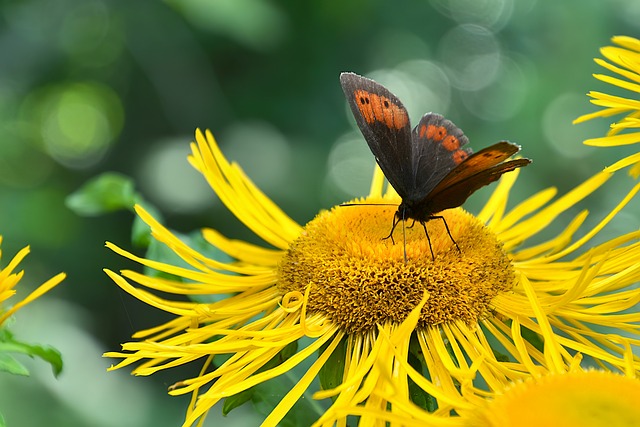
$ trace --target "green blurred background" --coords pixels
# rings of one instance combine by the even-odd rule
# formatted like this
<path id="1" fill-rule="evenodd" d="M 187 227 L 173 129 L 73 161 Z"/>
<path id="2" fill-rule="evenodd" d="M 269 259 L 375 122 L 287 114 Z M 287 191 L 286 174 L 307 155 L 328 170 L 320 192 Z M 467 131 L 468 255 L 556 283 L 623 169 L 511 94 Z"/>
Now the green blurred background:
<path id="1" fill-rule="evenodd" d="M 589 90 L 611 90 L 590 76 L 601 71 L 591 60 L 613 35 L 639 36 L 640 4 L 637 0 L 544 0 L 354 1 L 196 0 L 178 1 L 25 0 L 0 2 L 0 234 L 4 236 L 2 265 L 20 248 L 30 243 L 33 252 L 22 266 L 28 271 L 20 295 L 61 270 L 69 274 L 67 280 L 47 296 L 19 313 L 13 329 L 24 340 L 55 345 L 63 354 L 66 370 L 55 380 L 48 365 L 38 360 L 26 360 L 33 377 L 0 377 L 0 409 L 10 426 L 180 426 L 188 399 L 168 397 L 167 386 L 198 371 L 197 365 L 147 378 L 130 378 L 128 371 L 106 373 L 112 361 L 100 358 L 104 351 L 117 349 L 134 331 L 155 325 L 168 317 L 128 297 L 106 278 L 101 268 L 139 268 L 103 248 L 107 239 L 129 249 L 132 214 L 123 212 L 89 218 L 78 216 L 65 206 L 65 197 L 104 171 L 116 171 L 134 177 L 138 190 L 163 213 L 170 228 L 186 232 L 204 226 L 219 228 L 227 235 L 260 243 L 223 206 L 185 159 L 196 127 L 211 129 L 227 156 L 241 164 L 248 175 L 294 219 L 305 224 L 320 210 L 367 192 L 374 161 L 346 106 L 338 80 L 341 70 L 364 74 L 386 85 L 403 100 L 414 122 L 428 110 L 443 113 L 463 129 L 476 150 L 504 138 L 519 143 L 534 163 L 523 171 L 513 195 L 513 203 L 551 185 L 564 192 L 632 150 L 598 149 L 582 146 L 582 139 L 604 135 L 606 120 L 573 126 L 572 119 L 593 109 L 585 95 Z M 614 191 L 599 192 L 580 207 L 592 210 L 591 225 L 618 202 L 631 181 L 621 173 Z M 616 223 L 607 227 L 597 241 L 638 228 L 638 204 L 623 211 Z M 243 407 L 226 419 L 228 425 L 256 425 L 259 418 Z M 476 213 L 490 192 L 481 190 L 464 206 Z M 219 409 L 214 409 L 206 425 L 220 423 Z M 555 235 L 566 221 L 552 227 L 546 235 Z"/>

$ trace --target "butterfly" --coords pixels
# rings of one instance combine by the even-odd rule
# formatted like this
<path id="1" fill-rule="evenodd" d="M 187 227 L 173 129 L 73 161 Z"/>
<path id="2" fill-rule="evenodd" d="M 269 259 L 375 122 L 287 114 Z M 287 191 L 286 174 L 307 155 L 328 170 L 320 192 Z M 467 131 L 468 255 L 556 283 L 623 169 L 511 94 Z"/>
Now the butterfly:
<path id="1" fill-rule="evenodd" d="M 402 199 L 394 216 L 391 232 L 386 238 L 393 238 L 393 232 L 400 221 L 412 220 L 420 223 L 425 230 L 433 260 L 435 258 L 425 223 L 433 219 L 442 219 L 450 238 L 457 247 L 446 222 L 439 212 L 460 206 L 478 189 L 498 179 L 502 174 L 530 164 L 532 160 L 525 158 L 507 160 L 520 150 L 520 146 L 507 141 L 502 141 L 474 153 L 465 146 L 469 140 L 458 127 L 441 115 L 429 112 L 423 116 L 416 127 L 412 129 L 407 111 L 399 99 L 381 84 L 353 73 L 341 73 L 340 78 L 341 85 L 356 121 L 377 162 L 388 181 Z"/>

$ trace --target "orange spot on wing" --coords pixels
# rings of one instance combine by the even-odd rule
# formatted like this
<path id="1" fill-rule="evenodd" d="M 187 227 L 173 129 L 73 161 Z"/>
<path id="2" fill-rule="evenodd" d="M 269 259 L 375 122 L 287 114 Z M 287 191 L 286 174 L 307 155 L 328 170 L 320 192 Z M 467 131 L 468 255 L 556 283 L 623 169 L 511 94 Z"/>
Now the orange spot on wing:
<path id="1" fill-rule="evenodd" d="M 383 123 L 387 127 L 391 129 L 400 129 L 406 126 L 409 122 L 408 116 L 405 110 L 394 103 L 386 97 L 377 95 L 363 90 L 356 90 L 354 93 L 356 104 L 366 122 L 370 124 L 377 122 Z"/>
<path id="2" fill-rule="evenodd" d="M 434 139 L 434 140 L 439 141 L 440 141 L 446 137 L 447 135 L 447 131 L 445 127 L 441 126 L 437 126 L 435 130 Z"/>
<path id="3" fill-rule="evenodd" d="M 372 124 L 375 120 L 374 114 L 371 105 L 370 94 L 363 90 L 355 90 L 354 93 L 355 101 L 361 114 L 367 123 Z"/>
<path id="4" fill-rule="evenodd" d="M 379 122 L 384 122 L 384 118 L 383 99 L 379 96 L 374 94 L 370 94 L 371 100 L 372 109 L 375 117 L 375 120 Z"/>
<path id="5" fill-rule="evenodd" d="M 407 113 L 405 109 L 398 106 L 399 105 L 392 104 L 391 109 L 393 120 L 393 126 L 397 129 L 401 129 L 409 124 L 409 119 Z"/>
<path id="6" fill-rule="evenodd" d="M 459 149 L 460 147 L 460 143 L 458 139 L 454 136 L 453 135 L 449 135 L 444 138 L 442 145 L 449 151 L 454 151 Z"/>
<path id="7" fill-rule="evenodd" d="M 441 126 L 429 125 L 427 127 L 426 134 L 427 138 L 432 139 L 435 141 L 441 141 L 447 135 L 447 131 L 445 127 Z"/>
<path id="8" fill-rule="evenodd" d="M 452 156 L 453 159 L 456 164 L 459 164 L 466 159 L 469 155 L 465 150 L 458 149 L 458 150 L 453 153 Z"/>

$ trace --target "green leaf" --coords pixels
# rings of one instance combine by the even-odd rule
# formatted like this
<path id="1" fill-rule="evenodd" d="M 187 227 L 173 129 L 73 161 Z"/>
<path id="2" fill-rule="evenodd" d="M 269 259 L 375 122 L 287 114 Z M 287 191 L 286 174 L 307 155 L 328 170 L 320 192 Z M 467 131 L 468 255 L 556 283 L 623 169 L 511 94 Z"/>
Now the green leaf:
<path id="1" fill-rule="evenodd" d="M 241 406 L 246 403 L 252 400 L 255 390 L 254 386 L 251 388 L 246 390 L 229 397 L 225 398 L 222 409 L 222 415 L 226 416 L 234 409 Z"/>
<path id="2" fill-rule="evenodd" d="M 343 379 L 345 366 L 346 350 L 347 340 L 345 336 L 335 349 L 327 361 L 320 370 L 318 375 L 322 389 L 326 390 L 335 388 L 341 384 Z M 326 348 L 328 344 L 319 349 L 321 354 Z"/>
<path id="3" fill-rule="evenodd" d="M 510 357 L 508 355 L 498 351 L 492 348 L 492 351 L 497 361 L 505 363 L 510 361 Z"/>
<path id="4" fill-rule="evenodd" d="M 426 411 L 432 412 L 438 409 L 438 403 L 435 398 L 421 388 L 409 377 L 409 397 L 412 402 Z M 422 364 L 423 359 L 420 353 L 420 348 L 414 333 L 412 334 L 409 348 L 408 361 L 412 368 L 424 375 L 423 362 Z"/>
<path id="5" fill-rule="evenodd" d="M 131 237 L 132 244 L 140 248 L 147 248 L 151 245 L 154 240 L 151 235 L 151 229 L 140 217 L 136 215 L 132 224 Z"/>
<path id="6" fill-rule="evenodd" d="M 121 210 L 133 211 L 134 205 L 138 204 L 143 206 L 156 220 L 162 223 L 163 219 L 158 209 L 146 202 L 142 196 L 135 191 L 133 180 L 127 176 L 111 172 L 107 172 L 89 181 L 66 199 L 66 205 L 77 214 L 83 216 L 94 216 Z M 134 245 L 144 248 L 148 247 L 152 241 L 149 226 L 136 216 L 132 228 L 132 241 Z"/>
<path id="7" fill-rule="evenodd" d="M 66 205 L 77 214 L 83 216 L 94 216 L 110 212 L 126 209 L 131 210 L 140 197 L 135 193 L 133 181 L 130 178 L 123 175 L 111 172 L 107 172 L 89 181 L 79 189 L 67 197 L 66 201 Z"/>
<path id="8" fill-rule="evenodd" d="M 0 371 L 5 372 L 16 375 L 29 376 L 29 372 L 27 368 L 19 362 L 12 356 L 6 353 L 0 352 Z"/>
<path id="9" fill-rule="evenodd" d="M 151 239 L 148 246 L 145 258 L 174 266 L 192 270 L 193 268 L 181 258 L 170 248 L 155 239 Z M 181 281 L 184 278 L 163 272 L 150 267 L 144 266 L 144 274 L 150 277 L 155 277 L 164 278 Z"/>
<path id="10" fill-rule="evenodd" d="M 55 349 L 48 346 L 34 345 L 21 342 L 14 339 L 11 333 L 5 331 L 0 338 L 0 356 L 7 356 L 2 358 L 2 369 L 19 375 L 28 375 L 28 371 L 11 357 L 6 353 L 20 353 L 25 354 L 31 357 L 37 357 L 47 362 L 51 365 L 55 377 L 57 377 L 63 369 L 63 362 L 60 353 Z"/>
<path id="11" fill-rule="evenodd" d="M 252 399 L 254 406 L 259 413 L 266 416 L 272 412 L 282 399 L 295 385 L 300 377 L 292 373 L 288 373 L 252 387 L 255 389 Z M 291 409 L 277 425 L 281 427 L 295 427 L 312 425 L 327 409 L 321 402 L 316 401 L 306 394 L 299 398 Z"/>
<path id="12" fill-rule="evenodd" d="M 4 418 L 0 412 L 0 427 L 6 427 L 7 425 Z"/>
<path id="13" fill-rule="evenodd" d="M 142 248 L 147 248 L 154 239 L 152 237 L 150 227 L 136 215 L 133 222 L 131 239 L 133 244 Z M 142 199 L 142 197 L 138 197 L 137 204 L 141 205 L 155 220 L 162 224 L 163 224 L 164 220 L 163 216 L 159 210 L 154 206 Z"/>

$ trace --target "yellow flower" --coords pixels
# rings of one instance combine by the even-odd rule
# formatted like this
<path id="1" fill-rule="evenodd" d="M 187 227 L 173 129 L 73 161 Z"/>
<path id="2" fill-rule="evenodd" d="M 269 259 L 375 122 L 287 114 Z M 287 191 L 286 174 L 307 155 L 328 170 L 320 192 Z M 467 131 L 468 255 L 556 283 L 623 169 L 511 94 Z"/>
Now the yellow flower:
<path id="1" fill-rule="evenodd" d="M 514 384 L 502 394 L 487 402 L 486 407 L 482 408 L 475 420 L 467 425 L 489 427 L 532 427 L 536 426 L 559 427 L 636 426 L 640 417 L 640 408 L 638 404 L 640 397 L 640 380 L 630 377 L 605 371 L 575 369 L 568 373 L 547 375 L 539 378 L 531 378 Z"/>
<path id="2" fill-rule="evenodd" d="M 0 303 L 1 303 L 13 296 L 16 292 L 15 287 L 22 278 L 24 273 L 23 271 L 15 272 L 14 271 L 22 260 L 24 259 L 29 252 L 29 247 L 25 247 L 16 254 L 14 258 L 10 261 L 6 267 L 0 270 Z M 4 308 L 0 307 L 0 326 L 18 310 L 41 296 L 60 283 L 66 276 L 63 272 L 46 281 L 26 297 L 9 308 Z M 0 236 L 0 245 L 2 242 L 2 236 Z"/>
<path id="3" fill-rule="evenodd" d="M 404 263 L 404 245 L 381 239 L 389 232 L 394 209 L 388 206 L 340 206 L 321 213 L 303 228 L 289 218 L 247 178 L 238 165 L 227 162 L 210 132 L 197 132 L 189 162 L 201 172 L 226 206 L 270 248 L 230 239 L 211 229 L 203 229 L 204 239 L 235 259 L 231 263 L 209 258 L 186 245 L 138 205 L 137 213 L 151 227 L 153 237 L 179 255 L 184 262 L 179 266 L 141 258 L 110 243 L 106 244 L 115 252 L 165 274 L 149 276 L 132 271 L 106 271 L 116 284 L 137 298 L 175 316 L 165 324 L 134 334 L 136 341 L 125 343 L 121 352 L 108 352 L 104 356 L 122 359 L 112 370 L 140 362 L 132 373 L 143 376 L 200 359 L 203 366 L 200 375 L 178 382 L 170 391 L 172 395 L 193 393 L 184 426 L 200 422 L 215 403 L 286 373 L 308 359 L 313 359 L 306 371 L 265 420 L 263 425 L 276 426 L 320 374 L 323 389 L 313 394 L 314 399 L 330 399 L 328 409 L 318 415 L 317 425 L 345 425 L 347 416 L 359 415 L 362 425 L 382 423 L 380 413 L 390 420 L 414 420 L 418 425 L 426 415 L 433 425 L 459 425 L 461 419 L 449 415 L 469 412 L 511 383 L 549 371 L 561 372 L 574 363 L 575 353 L 614 371 L 639 370 L 640 363 L 626 356 L 625 345 L 638 345 L 639 314 L 627 311 L 640 300 L 640 294 L 630 287 L 640 278 L 640 231 L 581 250 L 640 189 L 638 185 L 594 228 L 574 237 L 587 217 L 586 210 L 578 214 L 560 235 L 542 242 L 539 233 L 558 217 L 604 184 L 611 175 L 601 172 L 555 201 L 556 189 L 544 190 L 507 211 L 507 200 L 518 173 L 506 174 L 477 218 L 459 208 L 443 212 L 459 252 L 439 220 L 426 223 L 436 259 L 432 259 L 422 227 L 404 228 L 408 262 Z M 377 170 L 369 196 L 358 203 L 400 203 L 394 191 L 383 192 L 383 175 Z M 157 297 L 156 291 L 182 296 L 215 295 L 214 302 L 188 302 Z M 290 347 L 303 337 L 308 345 L 296 351 Z"/>
<path id="4" fill-rule="evenodd" d="M 608 117 L 625 114 L 621 120 L 612 124 L 607 136 L 585 140 L 585 144 L 594 146 L 607 147 L 634 144 L 640 142 L 640 101 L 637 94 L 640 93 L 640 40 L 625 36 L 616 36 L 611 39 L 616 46 L 607 46 L 600 49 L 601 53 L 606 60 L 596 58 L 595 62 L 618 77 L 602 74 L 593 74 L 597 79 L 621 89 L 632 92 L 630 97 L 615 96 L 606 93 L 591 91 L 588 95 L 592 98 L 591 103 L 603 108 L 595 112 L 584 115 L 576 119 L 573 123 L 578 123 L 599 117 Z M 631 165 L 635 165 L 630 171 L 631 175 L 637 178 L 640 174 L 640 152 L 612 164 L 607 170 L 611 172 Z"/>

